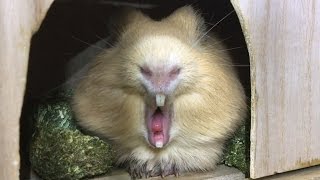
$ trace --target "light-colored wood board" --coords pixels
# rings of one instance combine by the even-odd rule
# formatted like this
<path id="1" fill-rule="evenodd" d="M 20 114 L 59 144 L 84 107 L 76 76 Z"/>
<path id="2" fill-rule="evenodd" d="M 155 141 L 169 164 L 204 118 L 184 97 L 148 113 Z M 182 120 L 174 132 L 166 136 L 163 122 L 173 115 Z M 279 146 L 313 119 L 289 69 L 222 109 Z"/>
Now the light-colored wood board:
<path id="1" fill-rule="evenodd" d="M 237 169 L 230 167 L 225 166 L 220 164 L 214 172 L 202 173 L 189 173 L 178 177 L 170 176 L 164 178 L 165 179 L 171 180 L 175 179 L 192 180 L 204 180 L 202 179 L 211 180 L 244 180 L 245 178 L 244 174 L 240 171 Z M 93 178 L 90 180 L 131 180 L 131 179 L 128 173 L 123 170 L 114 170 L 111 174 L 99 177 Z M 31 173 L 30 180 L 41 180 L 32 170 Z M 150 178 L 148 179 L 155 180 L 159 179 L 157 180 L 164 179 L 160 177 L 153 177 L 155 178 Z"/>
<path id="2" fill-rule="evenodd" d="M 14 0 L 0 0 L 0 41 L 1 43 L 0 54 L 0 125 L 1 129 L 0 134 L 0 179 L 11 179 L 9 180 L 19 179 L 19 169 L 20 165 L 19 148 L 19 122 L 23 100 L 26 81 L 27 69 L 30 45 L 30 41 L 33 33 L 37 30 L 48 8 L 53 0 L 30 0 L 26 1 Z"/>
<path id="3" fill-rule="evenodd" d="M 188 179 L 192 180 L 195 179 L 195 180 L 199 179 L 224 180 L 250 180 L 246 178 L 245 179 L 243 174 L 238 170 L 237 169 L 223 166 L 220 167 L 219 166 L 216 173 L 207 173 L 212 175 L 209 175 L 211 176 L 200 174 L 191 174 L 187 176 L 182 176 L 178 179 L 184 179 L 188 180 Z M 261 180 L 320 180 L 320 166 L 314 166 L 316 167 L 311 167 L 293 171 L 279 174 L 270 176 L 268 177 L 258 179 Z M 91 179 L 93 180 L 131 180 L 129 176 L 126 172 L 119 170 L 110 175 L 96 178 Z M 31 175 L 30 180 L 42 180 L 35 173 L 31 172 Z M 170 177 L 167 179 L 177 179 L 177 178 Z M 160 178 L 150 178 L 153 179 L 162 179 Z"/>
<path id="4" fill-rule="evenodd" d="M 257 178 L 278 173 L 310 166 L 320 164 L 320 80 L 320 0 L 261 0 L 257 1 L 241 0 L 231 0 L 234 6 L 241 22 L 248 46 L 250 56 L 251 68 L 252 94 L 252 112 L 251 147 L 251 178 Z"/>
<path id="5" fill-rule="evenodd" d="M 219 165 L 216 170 L 212 172 L 202 173 L 192 173 L 184 174 L 178 177 L 172 176 L 165 177 L 164 179 L 171 180 L 177 179 L 190 180 L 240 180 L 244 180 L 245 178 L 244 174 L 240 171 L 234 168 L 225 166 L 223 165 Z M 117 171 L 112 174 L 108 176 L 101 177 L 92 179 L 93 180 L 131 180 L 130 176 L 126 172 L 122 171 Z M 150 178 L 148 179 L 155 180 L 159 180 L 164 178 L 158 177 L 153 177 L 155 178 Z"/>
<path id="6" fill-rule="evenodd" d="M 320 166 L 314 166 L 316 167 L 311 167 L 294 171 L 286 172 L 288 173 L 283 173 L 276 175 L 275 175 L 268 177 L 258 179 L 260 180 L 320 180 Z"/>

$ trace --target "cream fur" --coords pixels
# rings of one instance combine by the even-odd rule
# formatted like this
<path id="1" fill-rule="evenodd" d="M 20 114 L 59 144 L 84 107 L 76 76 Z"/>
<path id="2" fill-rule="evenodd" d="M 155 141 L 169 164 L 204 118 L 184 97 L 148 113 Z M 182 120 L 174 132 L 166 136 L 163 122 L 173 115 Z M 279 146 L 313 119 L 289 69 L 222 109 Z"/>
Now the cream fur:
<path id="1" fill-rule="evenodd" d="M 132 176 L 170 174 L 172 170 L 176 172 L 193 171 L 206 171 L 214 169 L 222 153 L 225 140 L 233 133 L 244 118 L 246 113 L 245 95 L 242 87 L 231 64 L 230 58 L 226 51 L 218 51 L 224 48 L 214 36 L 209 37 L 205 36 L 199 41 L 204 32 L 203 20 L 191 7 L 187 6 L 177 10 L 170 16 L 160 21 L 154 21 L 137 11 L 130 12 L 131 19 L 125 20 L 118 43 L 112 48 L 107 50 L 94 60 L 88 73 L 77 87 L 73 100 L 73 107 L 80 125 L 89 130 L 114 141 L 117 147 L 118 157 L 118 164 L 127 163 Z M 149 65 L 168 64 L 179 64 L 182 68 L 181 73 L 175 85 L 169 88 L 171 93 L 169 100 L 172 105 L 173 113 L 169 144 L 161 149 L 155 149 L 148 145 L 147 138 L 146 124 L 144 118 L 144 109 L 146 104 L 150 103 L 145 91 L 141 84 L 142 79 L 137 65 L 144 63 Z"/>

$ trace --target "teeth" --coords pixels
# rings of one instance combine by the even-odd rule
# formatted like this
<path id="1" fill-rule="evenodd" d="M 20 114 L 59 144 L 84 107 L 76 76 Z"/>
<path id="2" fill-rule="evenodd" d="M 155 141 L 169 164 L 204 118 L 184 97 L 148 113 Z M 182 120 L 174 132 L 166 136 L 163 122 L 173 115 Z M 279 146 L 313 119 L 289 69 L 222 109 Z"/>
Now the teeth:
<path id="1" fill-rule="evenodd" d="M 164 106 L 165 102 L 165 95 L 161 94 L 156 94 L 156 103 L 158 107 L 160 107 Z"/>
<path id="2" fill-rule="evenodd" d="M 155 145 L 156 145 L 157 148 L 162 148 L 163 146 L 163 142 L 161 141 L 156 141 Z"/>

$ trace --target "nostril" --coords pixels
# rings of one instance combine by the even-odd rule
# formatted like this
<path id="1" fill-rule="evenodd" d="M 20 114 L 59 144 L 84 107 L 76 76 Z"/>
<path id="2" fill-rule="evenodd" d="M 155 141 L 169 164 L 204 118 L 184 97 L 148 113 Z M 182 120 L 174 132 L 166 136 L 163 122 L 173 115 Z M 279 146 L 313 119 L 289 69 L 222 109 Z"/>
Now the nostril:
<path id="1" fill-rule="evenodd" d="M 151 77 L 152 75 L 152 71 L 147 67 L 138 67 L 140 68 L 140 72 L 145 76 L 147 77 Z"/>
<path id="2" fill-rule="evenodd" d="M 180 74 L 181 68 L 177 67 L 174 67 L 170 72 L 170 74 L 169 72 L 170 77 L 174 78 Z"/>

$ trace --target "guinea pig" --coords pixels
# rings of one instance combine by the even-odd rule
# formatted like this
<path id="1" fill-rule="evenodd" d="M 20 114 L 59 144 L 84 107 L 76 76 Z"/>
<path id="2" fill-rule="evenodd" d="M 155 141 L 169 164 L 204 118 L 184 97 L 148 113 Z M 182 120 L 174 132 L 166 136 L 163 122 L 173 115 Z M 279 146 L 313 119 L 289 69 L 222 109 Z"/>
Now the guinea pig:
<path id="1" fill-rule="evenodd" d="M 246 99 L 244 90 L 238 78 L 230 57 L 228 51 L 224 51 L 224 47 L 213 34 L 208 34 L 202 17 L 190 6 L 185 6 L 176 10 L 166 18 L 156 21 L 137 10 L 130 10 L 123 19 L 117 39 L 113 46 L 105 50 L 92 61 L 89 70 L 76 87 L 73 98 L 73 110 L 80 126 L 97 134 L 102 137 L 112 141 L 117 151 L 116 161 L 117 165 L 125 166 L 130 174 L 134 178 L 175 175 L 187 172 L 206 171 L 214 170 L 223 152 L 225 142 L 234 132 L 246 116 Z"/>

